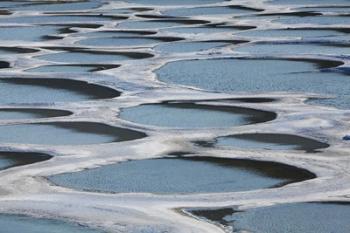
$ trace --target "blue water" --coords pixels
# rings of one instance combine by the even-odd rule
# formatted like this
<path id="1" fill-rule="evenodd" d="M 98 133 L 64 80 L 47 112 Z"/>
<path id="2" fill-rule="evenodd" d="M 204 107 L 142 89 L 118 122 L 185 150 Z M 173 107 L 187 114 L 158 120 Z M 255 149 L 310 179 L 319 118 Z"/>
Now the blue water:
<path id="1" fill-rule="evenodd" d="M 314 152 L 315 150 L 328 147 L 328 145 L 324 143 L 315 140 L 294 135 L 278 134 L 244 134 L 240 135 L 234 135 L 223 137 L 218 137 L 216 145 L 219 146 L 226 146 L 238 148 L 252 149 L 267 150 L 304 150 L 308 152 Z"/>
<path id="2" fill-rule="evenodd" d="M 288 92 L 311 93 L 316 93 L 330 95 L 337 98 L 325 100 L 315 100 L 313 102 L 331 105 L 341 108 L 350 108 L 350 97 L 348 89 L 350 85 L 350 80 L 348 76 L 344 74 L 333 72 L 320 72 L 316 64 L 311 62 L 283 60 L 257 59 L 212 59 L 210 60 L 199 60 L 183 61 L 170 63 L 161 68 L 157 72 L 158 78 L 162 81 L 169 83 L 186 85 L 211 90 L 229 93 L 236 93 L 241 91 L 254 93 L 269 92 L 279 92 L 284 91 Z"/>
<path id="3" fill-rule="evenodd" d="M 43 24 L 52 24 L 75 23 L 91 23 L 116 20 L 111 18 L 97 15 L 91 15 L 93 16 L 85 15 L 56 15 L 58 16 L 52 15 L 54 16 L 26 16 L 10 17 L 0 18 L 0 24 L 16 23 L 20 23 Z"/>
<path id="4" fill-rule="evenodd" d="M 168 28 L 176 26 L 181 26 L 182 24 L 181 22 L 177 21 L 171 21 L 153 20 L 150 20 L 146 21 L 126 21 L 121 23 L 117 25 L 118 28 L 123 29 L 152 29 L 159 28 L 157 29 L 164 28 Z"/>
<path id="5" fill-rule="evenodd" d="M 142 35 L 144 31 L 132 30 L 111 30 L 107 31 L 97 31 L 82 33 L 77 33 L 73 35 L 78 36 L 84 36 L 88 38 L 93 39 L 91 38 L 98 39 L 95 37 L 100 37 L 98 38 L 105 37 L 113 37 L 117 38 L 126 37 L 138 37 Z M 146 30 L 146 34 L 156 34 L 156 32 L 151 30 L 147 31 Z"/>
<path id="6" fill-rule="evenodd" d="M 292 182 L 295 178 L 293 173 L 288 173 L 280 174 L 276 176 L 267 170 L 277 172 L 287 167 L 276 164 L 262 163 L 251 161 L 244 161 L 227 159 L 190 157 L 190 159 L 173 158 L 153 159 L 137 161 L 129 161 L 118 164 L 110 165 L 74 173 L 70 173 L 52 176 L 49 179 L 56 184 L 70 188 L 94 191 L 111 192 L 140 192 L 163 193 L 182 193 L 225 192 L 251 190 L 261 188 L 266 188 L 288 182 Z M 298 172 L 297 168 L 294 172 Z"/>
<path id="7" fill-rule="evenodd" d="M 234 34 L 239 35 L 251 37 L 264 37 L 262 38 L 270 37 L 275 39 L 279 38 L 306 39 L 329 39 L 346 38 L 350 38 L 350 37 L 347 33 L 339 31 L 327 29 L 323 30 L 311 29 L 294 29 L 296 30 L 288 29 L 271 29 L 269 30 L 255 30 L 245 31 L 236 33 Z"/>
<path id="8" fill-rule="evenodd" d="M 13 167 L 17 166 L 26 165 L 38 162 L 41 162 L 50 159 L 52 156 L 45 154 L 36 153 L 24 152 L 5 152 L 1 151 L 0 154 L 0 170 L 2 170 Z"/>
<path id="9" fill-rule="evenodd" d="M 86 227 L 76 224 L 60 221 L 58 220 L 42 219 L 21 215 L 6 215 L 2 214 L 0 217 L 0 223 L 1 231 L 5 233 L 54 233 L 103 233 L 99 230 L 90 229 Z"/>
<path id="10" fill-rule="evenodd" d="M 337 46 L 333 43 L 322 44 L 300 43 L 293 43 L 287 44 L 289 43 L 280 44 L 272 43 L 270 44 L 252 44 L 242 45 L 241 47 L 234 49 L 234 51 L 247 53 L 257 55 L 277 55 L 281 56 L 286 55 L 312 54 L 317 55 L 339 55 L 337 56 L 343 55 L 347 56 L 350 55 L 350 46 Z"/>
<path id="11" fill-rule="evenodd" d="M 127 2 L 140 4 L 147 5 L 197 5 L 215 3 L 223 1 L 221 0 L 126 0 Z"/>
<path id="12" fill-rule="evenodd" d="M 255 12 L 256 11 L 252 11 L 245 9 L 241 9 L 226 7 L 198 7 L 194 8 L 186 8 L 170 10 L 163 12 L 164 15 L 175 16 L 190 16 L 211 15 L 230 14 L 239 14 Z"/>
<path id="13" fill-rule="evenodd" d="M 333 0 L 330 2 L 330 0 L 316 0 L 318 1 L 312 0 L 270 0 L 269 3 L 274 4 L 279 4 L 298 5 L 330 5 L 331 2 L 332 5 L 349 4 L 349 0 Z"/>
<path id="14" fill-rule="evenodd" d="M 38 59 L 50 61 L 54 62 L 75 63 L 79 64 L 104 63 L 114 63 L 117 61 L 121 61 L 131 59 L 127 54 L 121 54 L 96 53 L 90 52 L 92 53 L 82 52 L 59 52 L 57 53 L 49 54 L 36 57 Z"/>
<path id="15" fill-rule="evenodd" d="M 103 98 L 111 98 L 116 97 L 120 94 L 112 89 L 111 89 L 96 85 L 90 85 L 84 82 L 78 82 L 67 80 L 58 80 L 58 82 L 54 80 L 45 79 L 41 81 L 34 81 L 30 79 L 22 79 L 8 80 L 2 79 L 0 82 L 0 103 L 3 104 L 32 103 L 44 103 L 65 102 L 82 101 Z M 77 89 L 78 86 L 82 89 Z"/>
<path id="16" fill-rule="evenodd" d="M 259 208 L 237 213 L 231 216 L 227 216 L 225 220 L 230 222 L 235 230 L 245 230 L 254 233 L 279 233 L 283 232 L 294 233 L 328 233 L 332 232 L 341 233 L 346 233 L 350 232 L 350 226 L 347 221 L 350 217 L 350 206 L 347 204 L 325 203 L 298 203 L 296 204 L 292 204 L 278 205 L 270 207 Z"/>
<path id="17" fill-rule="evenodd" d="M 44 3 L 25 4 L 18 6 L 15 7 L 14 10 L 19 11 L 36 11 L 34 12 L 41 11 L 48 12 L 73 11 L 77 11 L 84 10 L 93 9 L 97 8 L 103 4 L 100 0 L 95 0 L 93 1 L 82 2 L 60 3 L 59 2 L 53 3 L 55 2 L 51 3 L 48 4 L 44 2 Z"/>
<path id="18" fill-rule="evenodd" d="M 327 6 L 317 7 L 302 7 L 299 9 L 304 10 L 313 11 L 317 12 L 328 13 L 339 13 L 344 14 L 349 13 L 350 7 L 350 5 L 346 6 L 342 5 L 340 6 L 335 6 L 331 7 Z"/>
<path id="19" fill-rule="evenodd" d="M 75 65 L 77 66 L 69 65 L 49 65 L 47 66 L 41 66 L 36 68 L 25 70 L 28 72 L 37 72 L 52 73 L 50 72 L 59 73 L 63 72 L 66 73 L 82 73 L 89 72 L 95 69 L 93 68 L 95 67 L 87 66 L 83 66 Z"/>
<path id="20" fill-rule="evenodd" d="M 325 25 L 337 25 L 337 24 L 346 26 L 350 24 L 350 17 L 348 16 L 310 16 L 306 17 L 282 17 L 274 21 L 285 24 L 306 24 Z"/>
<path id="21" fill-rule="evenodd" d="M 5 47 L 0 47 L 0 56 L 8 56 L 13 55 L 27 53 L 34 53 L 39 51 L 40 50 L 19 48 Z"/>
<path id="22" fill-rule="evenodd" d="M 155 49 L 163 53 L 177 53 L 196 52 L 205 51 L 210 49 L 223 47 L 227 45 L 229 45 L 229 43 L 217 42 L 176 42 L 178 43 L 173 42 L 173 43 L 162 44 L 157 46 Z"/>
<path id="23" fill-rule="evenodd" d="M 197 26 L 193 26 L 189 27 L 178 27 L 162 29 L 162 31 L 166 31 L 167 32 L 183 34 L 183 33 L 190 34 L 204 34 L 213 33 L 232 32 L 238 32 L 243 31 L 237 28 L 223 27 L 208 27 L 204 26 L 200 27 L 201 26 L 195 27 Z"/>
<path id="24" fill-rule="evenodd" d="M 24 144 L 57 145 L 78 145 L 97 144 L 138 139 L 146 136 L 145 134 L 136 131 L 113 127 L 106 125 L 87 122 L 69 122 L 71 123 L 63 122 L 56 122 L 54 123 L 22 124 L 0 126 L 0 143 L 20 143 Z"/>
<path id="25" fill-rule="evenodd" d="M 253 111 L 247 111 L 239 109 L 237 110 L 234 108 L 230 109 L 230 108 L 224 110 L 219 108 L 196 105 L 189 104 L 184 106 L 178 105 L 169 105 L 156 104 L 152 105 L 142 105 L 137 107 L 127 108 L 122 110 L 120 117 L 126 120 L 146 125 L 152 125 L 166 127 L 189 128 L 206 128 L 229 127 L 271 120 L 275 117 L 267 113 L 262 112 L 251 110 Z"/>
<path id="26" fill-rule="evenodd" d="M 115 47 L 124 46 L 139 46 L 153 44 L 160 43 L 161 41 L 157 39 L 150 38 L 134 37 L 120 37 L 122 38 L 114 37 L 106 37 L 102 38 L 94 38 L 84 39 L 78 42 L 78 44 L 82 45 L 93 46 L 100 46 L 98 47 L 111 46 Z"/>
<path id="27" fill-rule="evenodd" d="M 60 110 L 42 109 L 0 109 L 0 120 L 4 120 L 25 119 L 33 119 L 38 118 L 55 117 L 66 116 L 71 115 L 71 112 L 67 111 Z"/>
<path id="28" fill-rule="evenodd" d="M 0 39 L 3 40 L 7 40 L 11 41 L 13 40 L 26 41 L 30 41 L 34 42 L 41 41 L 45 40 L 44 36 L 52 35 L 57 34 L 60 27 L 56 26 L 42 26 L 38 27 L 26 26 L 12 27 L 6 26 L 0 28 L 1 32 L 0 35 Z"/>

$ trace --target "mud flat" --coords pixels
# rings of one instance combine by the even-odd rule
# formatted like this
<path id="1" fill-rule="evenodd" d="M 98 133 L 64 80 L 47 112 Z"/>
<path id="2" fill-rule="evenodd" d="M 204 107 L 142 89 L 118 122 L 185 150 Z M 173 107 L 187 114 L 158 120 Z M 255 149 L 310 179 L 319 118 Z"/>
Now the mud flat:
<path id="1" fill-rule="evenodd" d="M 252 133 L 248 134 L 243 134 L 231 135 L 217 138 L 214 142 L 205 142 L 201 141 L 195 143 L 199 145 L 210 146 L 221 146 L 238 148 L 251 149 L 256 149 L 279 150 L 300 150 L 308 152 L 316 152 L 322 149 L 329 147 L 329 145 L 325 143 L 316 140 L 295 135 L 286 134 L 268 133 Z"/>
<path id="2" fill-rule="evenodd" d="M 225 127 L 229 127 L 263 122 L 270 121 L 276 118 L 277 114 L 271 112 L 239 107 L 223 106 L 218 106 L 201 104 L 177 102 L 173 103 L 154 104 L 147 104 L 135 107 L 123 109 L 119 116 L 126 120 L 140 124 L 166 127 L 189 128 L 206 128 Z"/>
<path id="3" fill-rule="evenodd" d="M 324 233 L 334 232 L 341 233 L 346 233 L 350 231 L 350 227 L 346 220 L 350 217 L 350 208 L 349 203 L 343 202 L 317 202 L 315 203 L 300 203 L 275 205 L 270 207 L 262 207 L 254 209 L 250 209 L 243 211 L 237 211 L 231 208 L 204 210 L 192 210 L 191 213 L 198 216 L 205 218 L 211 221 L 218 222 L 223 225 L 229 226 L 232 232 L 271 233 L 278 233 L 283 232 L 298 233 L 302 232 L 307 233 L 311 233 L 315 232 Z"/>
<path id="4" fill-rule="evenodd" d="M 9 78 L 5 79 L 0 79 L 0 104 L 14 104 L 37 103 L 69 102 L 99 99 L 106 99 L 120 96 L 120 92 L 108 87 L 92 84 L 82 81 L 63 79 L 45 79 L 23 78 Z"/>
<path id="5" fill-rule="evenodd" d="M 147 136 L 143 133 L 129 129 L 114 127 L 100 123 L 86 122 L 54 122 L 50 123 L 17 124 L 11 125 L 0 126 L 0 142 L 3 143 L 37 144 L 44 145 L 77 145 L 98 144 L 125 141 L 139 139 Z"/>
<path id="6" fill-rule="evenodd" d="M 344 63 L 340 62 L 323 60 L 309 60 L 267 59 L 245 59 L 220 59 L 198 60 L 192 60 L 169 63 L 157 71 L 158 79 L 164 82 L 192 86 L 205 89 L 228 93 L 247 92 L 255 93 L 278 92 L 284 91 L 287 92 L 313 93 L 329 95 L 337 98 L 313 100 L 314 103 L 326 104 L 341 108 L 349 108 L 350 101 L 347 88 L 350 84 L 349 76 L 341 72 L 330 72 L 330 68 L 336 68 Z"/>
<path id="7" fill-rule="evenodd" d="M 207 157 L 196 157 L 173 157 L 132 161 L 123 162 L 119 164 L 108 165 L 93 169 L 73 173 L 69 173 L 52 176 L 49 179 L 55 184 L 75 189 L 84 190 L 106 192 L 145 192 L 165 194 L 176 193 L 210 193 L 242 191 L 281 186 L 291 183 L 305 180 L 315 178 L 315 175 L 305 170 L 278 163 L 236 159 Z"/>

